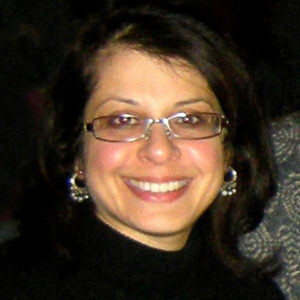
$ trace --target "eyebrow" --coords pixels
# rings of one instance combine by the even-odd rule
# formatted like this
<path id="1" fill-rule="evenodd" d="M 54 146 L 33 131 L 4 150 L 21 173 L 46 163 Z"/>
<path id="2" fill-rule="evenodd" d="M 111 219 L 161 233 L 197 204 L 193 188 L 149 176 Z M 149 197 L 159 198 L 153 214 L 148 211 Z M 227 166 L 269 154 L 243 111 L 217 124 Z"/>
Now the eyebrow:
<path id="1" fill-rule="evenodd" d="M 98 106 L 101 106 L 108 102 L 113 101 L 124 103 L 131 105 L 137 106 L 141 105 L 135 100 L 126 98 L 116 97 L 111 97 L 106 99 Z"/>
<path id="2" fill-rule="evenodd" d="M 189 99 L 178 101 L 175 105 L 175 107 L 178 107 L 191 104 L 200 102 L 204 102 L 206 103 L 213 108 L 214 108 L 213 102 L 212 104 L 211 101 L 205 100 L 207 99 L 197 98 L 191 98 L 193 99 Z"/>
<path id="3" fill-rule="evenodd" d="M 140 103 L 137 101 L 133 99 L 128 98 L 116 97 L 110 97 L 106 99 L 101 103 L 97 106 L 99 107 L 103 106 L 105 103 L 113 101 L 117 102 L 124 103 L 135 106 L 140 106 Z M 198 98 L 191 98 L 193 99 L 189 99 L 178 101 L 175 105 L 175 107 L 179 107 L 192 104 L 195 103 L 203 102 L 207 104 L 212 108 L 215 108 L 215 105 L 206 99 Z"/>

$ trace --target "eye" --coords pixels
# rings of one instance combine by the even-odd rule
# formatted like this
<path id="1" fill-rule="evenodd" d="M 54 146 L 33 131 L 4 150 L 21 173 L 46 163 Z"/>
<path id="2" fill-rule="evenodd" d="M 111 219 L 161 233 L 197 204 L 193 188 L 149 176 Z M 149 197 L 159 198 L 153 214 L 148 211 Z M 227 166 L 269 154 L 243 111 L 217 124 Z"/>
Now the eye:
<path id="1" fill-rule="evenodd" d="M 140 124 L 139 119 L 138 117 L 126 114 L 122 115 L 116 116 L 110 116 L 108 119 L 108 126 L 118 128 L 126 127 L 130 127 Z"/>
<path id="2" fill-rule="evenodd" d="M 177 118 L 176 124 L 180 125 L 193 126 L 202 126 L 206 124 L 207 122 L 207 116 L 199 113 L 200 114 L 189 114 L 185 116 Z"/>

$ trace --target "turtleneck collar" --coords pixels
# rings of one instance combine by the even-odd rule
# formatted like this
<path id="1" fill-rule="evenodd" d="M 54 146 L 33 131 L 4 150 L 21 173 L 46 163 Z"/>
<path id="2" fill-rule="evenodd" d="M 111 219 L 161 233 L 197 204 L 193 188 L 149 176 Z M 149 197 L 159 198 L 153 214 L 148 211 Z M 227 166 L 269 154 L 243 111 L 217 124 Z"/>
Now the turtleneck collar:
<path id="1" fill-rule="evenodd" d="M 186 281 L 191 285 L 193 280 L 196 278 L 195 273 L 200 267 L 200 261 L 203 255 L 201 236 L 197 230 L 193 230 L 186 244 L 183 249 L 176 251 L 165 251 L 147 246 L 129 238 L 105 224 L 97 218 L 93 212 L 89 212 L 82 220 L 82 226 L 78 234 L 76 250 L 80 263 L 79 265 L 84 269 L 83 273 L 90 272 L 96 272 L 102 279 L 105 278 L 119 286 L 126 286 L 126 288 L 138 289 L 139 287 L 144 290 L 147 285 L 147 290 L 166 289 L 170 292 L 170 290 L 179 285 L 184 286 L 183 282 Z"/>

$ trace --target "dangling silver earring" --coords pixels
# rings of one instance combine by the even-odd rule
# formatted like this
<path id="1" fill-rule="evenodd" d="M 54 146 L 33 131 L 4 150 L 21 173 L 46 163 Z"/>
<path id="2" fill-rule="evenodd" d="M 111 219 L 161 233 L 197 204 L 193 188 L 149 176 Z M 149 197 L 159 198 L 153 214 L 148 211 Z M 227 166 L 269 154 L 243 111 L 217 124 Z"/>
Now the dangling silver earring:
<path id="1" fill-rule="evenodd" d="M 88 199 L 89 197 L 89 195 L 84 186 L 80 186 L 77 182 L 81 180 L 79 178 L 78 180 L 78 175 L 82 175 L 82 171 L 77 171 L 79 172 L 76 172 L 69 178 L 68 183 L 70 195 L 71 199 L 75 202 L 83 202 L 83 201 Z"/>
<path id="2" fill-rule="evenodd" d="M 222 187 L 220 192 L 222 196 L 227 197 L 225 196 L 230 196 L 236 193 L 237 177 L 237 172 L 231 167 L 230 166 L 227 172 L 224 177 L 224 182 L 223 187 Z"/>

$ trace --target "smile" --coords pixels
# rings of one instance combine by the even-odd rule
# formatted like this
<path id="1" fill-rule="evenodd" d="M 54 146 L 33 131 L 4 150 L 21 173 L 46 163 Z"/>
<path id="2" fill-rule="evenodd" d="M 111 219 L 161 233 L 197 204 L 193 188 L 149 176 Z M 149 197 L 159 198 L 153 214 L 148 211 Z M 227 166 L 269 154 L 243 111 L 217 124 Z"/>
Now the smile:
<path id="1" fill-rule="evenodd" d="M 156 193 L 166 193 L 175 191 L 180 189 L 186 185 L 188 181 L 187 180 L 173 181 L 161 183 L 150 182 L 144 181 L 139 181 L 135 179 L 129 179 L 128 183 L 134 187 L 142 191 Z"/>

